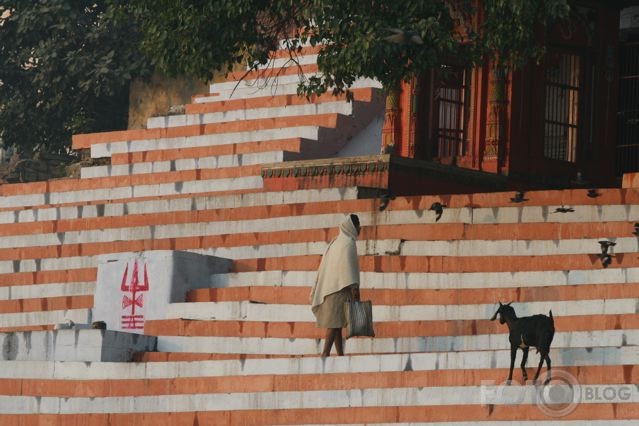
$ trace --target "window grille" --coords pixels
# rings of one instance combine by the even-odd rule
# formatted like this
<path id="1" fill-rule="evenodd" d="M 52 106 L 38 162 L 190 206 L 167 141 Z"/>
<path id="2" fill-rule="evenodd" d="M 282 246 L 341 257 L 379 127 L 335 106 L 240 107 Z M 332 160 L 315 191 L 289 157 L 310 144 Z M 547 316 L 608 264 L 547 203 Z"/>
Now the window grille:
<path id="1" fill-rule="evenodd" d="M 628 172 L 639 172 L 639 43 L 632 42 L 621 45 L 619 63 L 619 93 L 617 115 L 616 171 L 618 176 Z"/>
<path id="2" fill-rule="evenodd" d="M 571 53 L 556 52 L 553 54 L 549 54 L 545 74 L 545 106 L 544 129 L 544 155 L 548 158 L 572 162 L 576 162 L 577 154 L 579 131 L 580 85 L 582 59 L 579 55 Z"/>
<path id="3" fill-rule="evenodd" d="M 435 128 L 434 134 L 437 144 L 437 157 L 442 158 L 463 155 L 465 150 L 467 119 L 467 109 L 469 70 L 443 65 L 440 69 L 440 75 L 434 93 L 435 100 L 434 109 L 435 115 L 434 120 Z"/>

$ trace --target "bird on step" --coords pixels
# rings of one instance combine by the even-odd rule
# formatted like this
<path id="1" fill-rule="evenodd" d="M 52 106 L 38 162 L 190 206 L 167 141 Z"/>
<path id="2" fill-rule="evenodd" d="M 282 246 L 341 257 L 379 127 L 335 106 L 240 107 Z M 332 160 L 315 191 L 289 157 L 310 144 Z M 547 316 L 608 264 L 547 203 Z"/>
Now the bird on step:
<path id="1" fill-rule="evenodd" d="M 587 193 L 587 196 L 590 198 L 596 198 L 602 195 L 595 189 L 589 189 Z"/>
<path id="2" fill-rule="evenodd" d="M 564 207 L 562 204 L 562 206 L 555 209 L 555 213 L 565 213 L 572 212 L 576 211 L 572 208 L 570 207 Z"/>
<path id="3" fill-rule="evenodd" d="M 612 260 L 612 256 L 609 252 L 608 254 L 608 249 L 616 245 L 616 243 L 611 241 L 603 240 L 604 241 L 599 241 L 599 243 L 601 247 L 601 252 L 599 256 L 600 259 L 604 268 L 607 268 L 610 264 Z"/>
<path id="4" fill-rule="evenodd" d="M 390 201 L 395 199 L 395 196 L 393 196 L 389 194 L 384 194 L 379 198 L 381 199 L 379 209 L 380 212 L 385 210 L 387 207 Z"/>
<path id="5" fill-rule="evenodd" d="M 515 203 L 519 203 L 524 202 L 529 200 L 525 198 L 524 197 L 524 191 L 517 191 L 514 197 L 510 198 L 511 202 Z"/>
<path id="6" fill-rule="evenodd" d="M 443 213 L 443 210 L 445 206 L 439 202 L 434 202 L 429 209 L 430 211 L 434 211 L 436 215 L 436 217 L 435 222 L 439 221 Z"/>

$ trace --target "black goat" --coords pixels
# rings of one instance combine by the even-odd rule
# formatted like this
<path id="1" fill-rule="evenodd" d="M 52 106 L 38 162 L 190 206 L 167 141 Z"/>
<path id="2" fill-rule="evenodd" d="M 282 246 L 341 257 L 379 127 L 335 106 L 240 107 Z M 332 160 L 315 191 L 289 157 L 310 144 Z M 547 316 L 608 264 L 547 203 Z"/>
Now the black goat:
<path id="1" fill-rule="evenodd" d="M 509 330 L 509 339 L 511 347 L 511 359 L 508 383 L 512 380 L 513 369 L 516 356 L 517 349 L 521 348 L 523 352 L 523 357 L 521 365 L 524 381 L 527 381 L 526 364 L 528 355 L 529 347 L 535 347 L 540 355 L 540 362 L 534 380 L 536 382 L 539 376 L 544 360 L 546 361 L 547 369 L 547 377 L 545 384 L 549 383 L 551 376 L 551 361 L 549 355 L 550 346 L 555 333 L 554 322 L 551 310 L 548 317 L 540 314 L 526 317 L 518 318 L 514 309 L 509 305 L 513 302 L 506 304 L 499 303 L 499 307 L 497 311 L 490 320 L 494 321 L 499 314 L 499 322 L 502 324 L 506 323 Z"/>

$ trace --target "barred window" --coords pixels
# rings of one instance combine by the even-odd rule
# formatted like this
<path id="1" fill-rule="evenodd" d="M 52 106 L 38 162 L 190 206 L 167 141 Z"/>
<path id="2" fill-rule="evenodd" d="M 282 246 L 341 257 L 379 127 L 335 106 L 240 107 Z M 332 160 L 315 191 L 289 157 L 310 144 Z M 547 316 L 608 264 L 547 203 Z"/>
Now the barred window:
<path id="1" fill-rule="evenodd" d="M 436 141 L 439 158 L 456 156 L 464 154 L 465 147 L 467 120 L 467 90 L 470 71 L 463 68 L 442 65 L 437 83 L 434 92 L 434 113 L 433 122 L 435 126 L 434 136 Z"/>
<path id="2" fill-rule="evenodd" d="M 579 116 L 581 83 L 580 85 L 582 59 L 579 55 L 565 52 L 553 52 L 548 54 L 545 75 L 545 106 L 544 129 L 544 155 L 548 158 L 571 162 L 575 162 L 577 158 L 577 149 L 579 133 Z"/>

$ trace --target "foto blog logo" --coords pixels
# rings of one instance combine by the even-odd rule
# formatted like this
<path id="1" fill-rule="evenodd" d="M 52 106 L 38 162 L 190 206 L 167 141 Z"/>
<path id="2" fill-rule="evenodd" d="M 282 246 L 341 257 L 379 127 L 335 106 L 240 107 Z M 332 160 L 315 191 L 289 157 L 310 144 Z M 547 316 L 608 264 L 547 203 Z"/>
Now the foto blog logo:
<path id="1" fill-rule="evenodd" d="M 523 386 L 513 380 L 509 385 L 506 381 L 496 385 L 494 381 L 481 381 L 481 405 L 504 405 L 509 406 L 525 404 L 533 404 L 548 417 L 559 418 L 569 415 L 582 403 L 601 403 L 610 402 L 621 403 L 630 401 L 635 395 L 637 391 L 636 387 L 632 385 L 581 385 L 573 375 L 563 370 L 552 370 L 552 380 L 545 384 L 548 378 L 547 374 L 540 376 L 537 382 L 529 381 Z"/>

